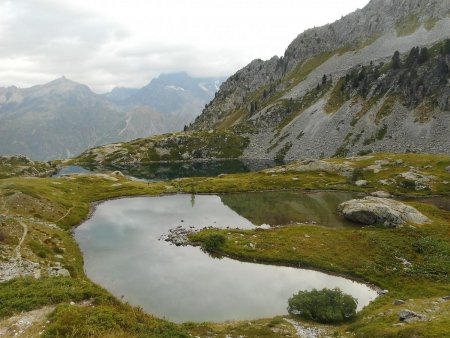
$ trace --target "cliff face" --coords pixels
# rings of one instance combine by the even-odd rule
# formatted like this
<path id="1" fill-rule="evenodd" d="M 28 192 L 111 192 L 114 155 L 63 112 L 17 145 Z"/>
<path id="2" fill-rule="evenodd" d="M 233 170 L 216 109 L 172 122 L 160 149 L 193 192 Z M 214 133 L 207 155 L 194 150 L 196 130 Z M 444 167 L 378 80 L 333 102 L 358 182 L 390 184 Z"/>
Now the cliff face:
<path id="1" fill-rule="evenodd" d="M 421 101 L 416 106 L 404 105 L 404 100 L 386 95 L 398 85 L 393 76 L 384 95 L 365 95 L 356 97 L 350 90 L 347 97 L 333 103 L 335 106 L 331 114 L 328 103 L 341 79 L 362 66 L 375 66 L 389 63 L 395 51 L 399 51 L 404 59 L 414 46 L 434 46 L 450 37 L 450 0 L 372 0 L 366 7 L 325 26 L 308 30 L 298 36 L 288 47 L 283 58 L 274 57 L 267 61 L 255 60 L 232 76 L 223 84 L 213 100 L 191 126 L 192 130 L 213 129 L 230 129 L 251 139 L 243 157 L 258 158 L 287 158 L 331 156 L 345 148 L 347 154 L 374 151 L 413 151 L 450 152 L 450 138 L 444 136 L 450 128 L 446 105 L 426 106 L 431 119 L 416 119 L 417 110 L 428 104 Z M 380 117 L 375 122 L 376 108 L 383 106 L 389 97 L 388 104 L 394 102 L 386 122 L 398 124 L 398 128 L 385 132 L 392 142 L 372 136 L 379 130 Z M 437 101 L 445 102 L 447 82 L 442 81 Z M 377 85 L 379 78 L 367 78 L 364 86 L 372 88 Z M 350 134 L 354 135 L 362 133 L 355 142 L 346 144 Z M 389 66 L 379 67 L 378 72 L 387 73 Z M 362 109 L 366 111 L 363 119 L 357 118 Z M 364 145 L 358 143 L 375 138 L 373 142 L 366 141 Z M 416 138 L 418 132 L 421 136 L 420 141 Z M 436 50 L 431 58 L 437 58 Z"/>

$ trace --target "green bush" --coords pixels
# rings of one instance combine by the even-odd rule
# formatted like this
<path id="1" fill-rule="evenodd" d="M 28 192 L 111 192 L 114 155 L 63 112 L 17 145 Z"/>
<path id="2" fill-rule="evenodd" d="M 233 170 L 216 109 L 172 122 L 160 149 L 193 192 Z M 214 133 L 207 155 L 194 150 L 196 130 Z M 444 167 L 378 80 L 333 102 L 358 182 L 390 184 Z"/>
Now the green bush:
<path id="1" fill-rule="evenodd" d="M 221 234 L 209 234 L 202 239 L 202 249 L 209 252 L 214 251 L 220 248 L 225 242 L 225 236 Z"/>
<path id="2" fill-rule="evenodd" d="M 288 300 L 288 312 L 292 314 L 308 320 L 312 320 L 321 323 L 336 323 L 345 321 L 353 318 L 356 314 L 357 300 L 351 296 L 343 293 L 339 288 L 331 289 L 325 289 L 319 290 L 314 289 L 311 291 L 300 291 Z"/>

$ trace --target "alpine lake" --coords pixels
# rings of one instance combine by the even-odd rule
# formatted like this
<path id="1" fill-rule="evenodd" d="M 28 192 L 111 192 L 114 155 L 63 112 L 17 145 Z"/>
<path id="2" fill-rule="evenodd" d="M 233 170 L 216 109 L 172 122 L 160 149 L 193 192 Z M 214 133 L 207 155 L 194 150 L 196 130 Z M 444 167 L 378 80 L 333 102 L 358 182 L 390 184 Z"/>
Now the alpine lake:
<path id="1" fill-rule="evenodd" d="M 242 262 L 224 257 L 212 257 L 197 247 L 187 246 L 176 246 L 164 240 L 163 236 L 171 229 L 181 227 L 193 230 L 206 227 L 251 229 L 257 227 L 266 228 L 284 224 L 316 224 L 333 227 L 349 227 L 354 226 L 338 216 L 336 209 L 339 203 L 354 198 L 355 194 L 343 192 L 257 192 L 221 195 L 197 195 L 182 194 L 154 197 L 123 198 L 104 202 L 98 205 L 91 218 L 77 228 L 74 235 L 84 255 L 85 270 L 90 279 L 106 288 L 119 298 L 133 305 L 140 306 L 148 312 L 175 322 L 217 322 L 229 320 L 247 320 L 287 314 L 287 300 L 297 291 L 327 288 L 338 288 L 358 299 L 358 310 L 377 297 L 377 292 L 368 286 L 351 280 L 317 271 L 288 267 Z"/>
<path id="2" fill-rule="evenodd" d="M 243 262 L 224 257 L 214 257 L 194 246 L 176 246 L 164 239 L 171 229 L 181 228 L 193 231 L 208 227 L 227 229 L 260 229 L 264 231 L 273 227 L 287 225 L 300 226 L 304 224 L 322 227 L 356 227 L 337 213 L 339 203 L 361 196 L 355 193 L 330 191 L 313 192 L 271 191 L 212 195 L 183 194 L 149 197 L 122 198 L 103 202 L 97 205 L 92 217 L 75 229 L 74 235 L 83 253 L 85 271 L 89 278 L 107 289 L 119 298 L 148 312 L 175 322 L 218 322 L 230 320 L 249 320 L 287 314 L 287 299 L 299 291 L 327 288 L 338 288 L 358 299 L 358 311 L 377 297 L 376 290 L 367 285 L 341 277 L 317 271 L 298 268 Z M 256 171 L 275 166 L 271 161 L 246 162 L 242 161 L 207 161 L 188 163 L 168 163 L 150 164 L 126 168 L 110 167 L 97 168 L 74 166 L 62 168 L 56 176 L 118 170 L 132 179 L 156 181 L 185 177 L 217 176 L 221 174 Z M 446 211 L 450 208 L 448 199 L 436 198 L 427 198 L 422 201 L 433 204 Z M 256 249 L 250 241 L 249 250 Z"/>

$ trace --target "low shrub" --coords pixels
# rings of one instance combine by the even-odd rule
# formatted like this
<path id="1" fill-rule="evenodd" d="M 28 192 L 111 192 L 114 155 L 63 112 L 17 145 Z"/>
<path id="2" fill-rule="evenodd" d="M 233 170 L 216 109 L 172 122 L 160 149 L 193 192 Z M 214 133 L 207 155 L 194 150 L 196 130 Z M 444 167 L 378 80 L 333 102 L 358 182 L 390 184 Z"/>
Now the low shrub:
<path id="1" fill-rule="evenodd" d="M 225 242 L 225 236 L 221 234 L 209 234 L 202 239 L 202 249 L 209 252 L 214 251 L 220 248 Z"/>
<path id="2" fill-rule="evenodd" d="M 331 289 L 325 289 L 319 290 L 314 289 L 311 291 L 300 291 L 288 300 L 288 312 L 291 314 L 296 315 L 304 319 L 311 320 L 321 323 L 339 323 L 353 318 L 356 314 L 357 300 L 350 295 L 343 293 L 339 288 Z"/>

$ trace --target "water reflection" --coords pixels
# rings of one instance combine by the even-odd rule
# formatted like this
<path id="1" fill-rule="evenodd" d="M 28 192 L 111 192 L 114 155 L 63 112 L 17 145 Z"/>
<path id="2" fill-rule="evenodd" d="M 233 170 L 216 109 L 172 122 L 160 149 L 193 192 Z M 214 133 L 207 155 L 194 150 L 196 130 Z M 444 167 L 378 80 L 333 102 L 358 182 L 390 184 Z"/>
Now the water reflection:
<path id="1" fill-rule="evenodd" d="M 287 299 L 299 290 L 328 287 L 338 287 L 358 298 L 360 308 L 376 297 L 376 293 L 364 285 L 342 278 L 314 271 L 282 267 L 245 263 L 225 258 L 220 260 L 214 259 L 193 247 L 177 247 L 157 239 L 171 228 L 179 225 L 198 228 L 203 226 L 253 228 L 252 222 L 223 204 L 220 196 L 175 195 L 159 197 L 131 198 L 109 201 L 99 205 L 92 218 L 76 229 L 75 236 L 84 254 L 86 272 L 91 279 L 132 304 L 141 306 L 150 313 L 176 321 L 218 321 L 267 317 L 286 313 Z"/>
<path id="2" fill-rule="evenodd" d="M 96 172 L 100 172 L 120 170 L 125 175 L 141 179 L 150 180 L 163 180 L 186 177 L 207 177 L 216 176 L 220 174 L 225 174 L 249 172 L 257 171 L 273 167 L 277 165 L 274 161 L 266 160 L 211 160 L 207 161 L 175 162 L 162 163 L 164 162 L 135 164 L 128 166 L 87 166 L 83 167 L 73 166 L 63 168 L 57 175 L 60 176 L 61 172 L 70 173 L 71 168 L 83 168 L 85 173 L 91 171 Z M 80 171 L 72 171 L 75 173 Z"/>
<path id="3" fill-rule="evenodd" d="M 308 222 L 316 223 L 321 225 L 337 227 L 348 226 L 354 226 L 354 224 L 346 220 L 338 215 L 337 210 L 338 205 L 343 202 L 357 197 L 357 194 L 349 192 L 315 192 L 311 193 L 299 192 L 283 192 L 246 193 L 230 194 L 221 196 L 222 202 L 227 206 L 249 220 L 256 225 L 268 224 L 271 225 L 283 225 Z"/>

